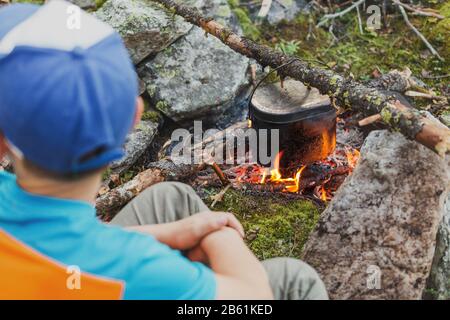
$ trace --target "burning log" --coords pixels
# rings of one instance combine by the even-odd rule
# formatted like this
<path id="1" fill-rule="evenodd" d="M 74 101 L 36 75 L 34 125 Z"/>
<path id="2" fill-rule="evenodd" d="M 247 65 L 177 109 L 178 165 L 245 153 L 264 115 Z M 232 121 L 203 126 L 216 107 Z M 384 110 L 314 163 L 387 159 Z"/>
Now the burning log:
<path id="1" fill-rule="evenodd" d="M 228 186 L 230 183 L 228 179 L 224 174 L 223 172 L 217 164 L 217 163 L 214 162 L 211 166 L 221 181 L 221 182 L 224 186 Z"/>
<path id="2" fill-rule="evenodd" d="M 385 131 L 374 131 L 367 138 L 361 150 L 361 157 L 353 173 L 343 184 L 322 215 L 315 230 L 304 247 L 304 260 L 314 266 L 324 281 L 331 298 L 338 299 L 420 299 L 424 291 L 426 282 L 432 263 L 438 226 L 442 216 L 444 202 L 450 189 L 450 175 L 448 159 L 441 158 L 415 142 L 407 140 L 399 134 Z"/>
<path id="3" fill-rule="evenodd" d="M 98 197 L 96 203 L 97 215 L 101 216 L 104 220 L 109 220 L 124 206 L 135 197 L 147 188 L 157 183 L 165 181 L 184 181 L 191 177 L 202 167 L 200 166 L 179 165 L 167 160 L 161 160 L 161 161 L 150 164 L 148 169 L 138 174 L 131 180 L 122 185 L 115 188 Z"/>
<path id="4" fill-rule="evenodd" d="M 277 51 L 266 46 L 258 44 L 248 39 L 239 36 L 230 30 L 211 19 L 203 17 L 198 10 L 171 0 L 152 0 L 163 5 L 172 12 L 183 17 L 189 22 L 200 27 L 210 34 L 215 36 L 235 51 L 256 60 L 263 66 L 268 66 L 275 68 L 285 65 L 279 72 L 282 76 L 288 76 L 316 88 L 323 94 L 327 94 L 341 106 L 351 110 L 360 111 L 366 116 L 377 114 L 382 115 L 382 121 L 388 125 L 394 130 L 398 131 L 410 139 L 414 139 L 440 155 L 450 152 L 450 129 L 439 126 L 423 116 L 416 110 L 401 102 L 394 96 L 389 94 L 382 90 L 366 86 L 352 79 L 342 77 L 332 71 L 313 67 L 297 58 Z"/>

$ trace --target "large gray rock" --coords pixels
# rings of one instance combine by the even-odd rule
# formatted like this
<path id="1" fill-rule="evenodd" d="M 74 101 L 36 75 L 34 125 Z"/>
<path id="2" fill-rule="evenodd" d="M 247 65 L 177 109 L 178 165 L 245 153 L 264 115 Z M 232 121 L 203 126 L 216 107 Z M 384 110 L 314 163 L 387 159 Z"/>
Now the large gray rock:
<path id="1" fill-rule="evenodd" d="M 440 117 L 440 119 L 442 122 L 443 123 L 448 127 L 450 127 L 450 112 L 447 111 L 447 112 L 442 113 Z"/>
<path id="2" fill-rule="evenodd" d="M 361 150 L 361 157 L 355 170 L 345 181 L 321 217 L 317 227 L 306 244 L 304 251 L 304 259 L 317 269 L 327 287 L 331 298 L 338 299 L 421 299 L 434 255 L 437 230 L 441 219 L 445 200 L 448 194 L 450 177 L 448 160 L 443 159 L 418 143 L 408 140 L 398 133 L 391 133 L 387 131 L 373 131 L 367 138 Z"/>
<path id="3" fill-rule="evenodd" d="M 192 25 L 186 22 L 180 17 L 172 14 L 158 4 L 149 0 L 108 0 L 96 13 L 97 17 L 109 24 L 122 36 L 134 63 L 137 64 L 147 57 L 155 54 L 168 46 L 191 29 Z M 204 2 L 201 0 L 186 0 L 187 4 L 199 5 Z"/>
<path id="4" fill-rule="evenodd" d="M 248 87 L 249 83 L 247 73 L 249 60 L 245 57 L 236 53 L 213 36 L 206 37 L 204 31 L 197 27 L 193 27 L 189 33 L 158 54 L 154 59 L 143 64 L 137 72 L 146 84 L 147 91 L 156 107 L 167 116 L 176 121 L 181 121 L 212 116 L 219 114 L 236 104 Z M 205 0 L 201 9 L 216 19 L 239 30 L 237 25 L 233 24 L 233 15 L 226 0 Z"/>
<path id="5" fill-rule="evenodd" d="M 125 147 L 125 156 L 121 159 L 115 162 L 111 165 L 112 173 L 120 174 L 132 166 L 147 150 L 150 145 L 155 137 L 158 131 L 158 123 L 151 121 L 141 121 L 131 133 L 127 137 Z"/>
<path id="6" fill-rule="evenodd" d="M 438 231 L 436 250 L 432 268 L 430 276 L 427 295 L 432 298 L 445 299 L 450 300 L 450 195 L 447 199 L 443 218 Z"/>

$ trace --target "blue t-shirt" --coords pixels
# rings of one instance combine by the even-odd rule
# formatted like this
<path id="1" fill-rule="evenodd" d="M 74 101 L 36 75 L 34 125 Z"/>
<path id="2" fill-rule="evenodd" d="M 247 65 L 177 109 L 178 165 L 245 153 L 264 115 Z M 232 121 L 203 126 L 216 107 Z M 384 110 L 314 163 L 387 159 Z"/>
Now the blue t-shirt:
<path id="1" fill-rule="evenodd" d="M 0 172 L 0 228 L 22 242 L 44 255 L 65 265 L 76 265 L 84 272 L 103 277 L 121 280 L 125 285 L 124 299 L 214 299 L 216 292 L 216 281 L 213 272 L 201 263 L 193 263 L 180 253 L 157 241 L 153 237 L 125 230 L 121 228 L 105 224 L 97 219 L 94 207 L 84 202 L 37 196 L 26 192 L 17 185 L 15 176 L 4 172 Z"/>

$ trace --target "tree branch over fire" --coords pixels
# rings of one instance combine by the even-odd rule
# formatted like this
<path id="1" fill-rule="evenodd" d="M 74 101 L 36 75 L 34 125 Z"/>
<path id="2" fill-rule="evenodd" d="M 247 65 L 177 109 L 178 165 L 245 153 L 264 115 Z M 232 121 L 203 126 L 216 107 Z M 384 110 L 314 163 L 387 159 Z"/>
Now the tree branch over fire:
<path id="1" fill-rule="evenodd" d="M 267 46 L 259 44 L 238 35 L 210 18 L 203 17 L 198 10 L 171 0 L 151 0 L 161 4 L 173 13 L 181 16 L 187 21 L 203 29 L 208 33 L 213 35 L 235 51 L 259 62 L 262 66 L 279 67 L 294 59 L 297 59 L 279 70 L 279 74 L 301 81 L 308 86 L 316 87 L 321 93 L 330 96 L 340 107 L 361 112 L 366 116 L 380 114 L 382 121 L 391 127 L 393 131 L 398 131 L 407 137 L 415 140 L 441 155 L 445 154 L 450 152 L 450 129 L 444 127 L 421 115 L 419 111 L 404 104 L 396 99 L 393 95 L 387 94 L 381 90 L 364 85 L 350 78 L 346 78 L 330 70 L 317 68 L 295 57 L 286 55 Z"/>

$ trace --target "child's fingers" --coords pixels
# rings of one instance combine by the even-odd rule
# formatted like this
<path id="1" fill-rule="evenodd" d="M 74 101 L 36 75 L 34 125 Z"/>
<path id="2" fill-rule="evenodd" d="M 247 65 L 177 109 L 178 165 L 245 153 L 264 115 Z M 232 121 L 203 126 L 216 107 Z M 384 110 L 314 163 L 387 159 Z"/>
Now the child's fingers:
<path id="1" fill-rule="evenodd" d="M 234 229 L 243 237 L 245 237 L 245 234 L 244 229 L 240 222 L 239 221 L 232 213 L 224 212 L 218 212 L 214 214 L 217 214 L 222 215 L 226 220 L 227 221 L 226 226 L 230 227 Z"/>
<path id="2" fill-rule="evenodd" d="M 208 262 L 207 256 L 206 255 L 202 249 L 198 246 L 188 251 L 186 256 L 187 256 L 188 259 L 194 262 L 201 262 L 207 264 Z"/>

